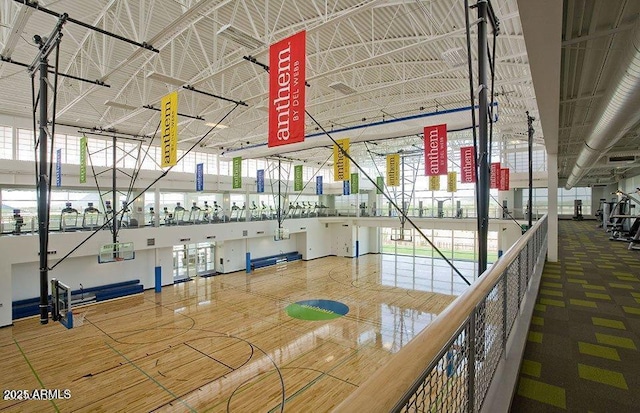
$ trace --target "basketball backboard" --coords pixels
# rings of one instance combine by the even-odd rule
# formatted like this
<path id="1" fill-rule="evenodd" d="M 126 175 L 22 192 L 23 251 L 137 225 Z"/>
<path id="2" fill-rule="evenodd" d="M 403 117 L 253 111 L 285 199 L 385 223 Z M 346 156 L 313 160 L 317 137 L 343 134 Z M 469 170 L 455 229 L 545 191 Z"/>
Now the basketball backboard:
<path id="1" fill-rule="evenodd" d="M 73 328 L 73 315 L 71 305 L 71 288 L 62 283 L 54 277 L 51 281 L 52 301 L 52 307 L 51 311 L 53 320 L 59 322 L 69 329 Z"/>
<path id="2" fill-rule="evenodd" d="M 98 258 L 98 262 L 102 264 L 103 263 L 116 262 L 135 259 L 135 251 L 133 242 L 126 242 L 122 243 L 114 243 L 106 244 L 100 247 Z"/>

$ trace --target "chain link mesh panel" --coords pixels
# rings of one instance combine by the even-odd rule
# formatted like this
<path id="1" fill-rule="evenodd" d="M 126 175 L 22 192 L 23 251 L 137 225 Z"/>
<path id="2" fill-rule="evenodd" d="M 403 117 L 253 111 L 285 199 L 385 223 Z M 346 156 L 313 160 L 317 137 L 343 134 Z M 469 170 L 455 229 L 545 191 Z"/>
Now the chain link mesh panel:
<path id="1" fill-rule="evenodd" d="M 499 281 L 486 297 L 484 304 L 478 307 L 476 318 L 476 357 L 475 408 L 479 410 L 488 389 L 491 383 L 499 361 L 503 353 L 504 346 L 503 339 L 503 318 L 504 306 L 503 300 L 504 294 L 502 290 L 503 284 Z"/>
<path id="2" fill-rule="evenodd" d="M 518 287 L 518 282 L 520 278 L 521 266 L 521 258 L 519 255 L 511 264 L 508 268 L 506 277 L 504 277 L 507 283 L 507 310 L 506 314 L 507 336 L 509 335 L 518 314 L 520 305 Z"/>
<path id="3" fill-rule="evenodd" d="M 440 356 L 423 380 L 421 380 L 409 400 L 399 411 L 404 412 L 431 412 L 435 413 L 446 412 L 454 413 L 466 411 L 468 404 L 467 396 L 468 374 L 468 357 L 469 351 L 466 328 L 462 330 Z"/>

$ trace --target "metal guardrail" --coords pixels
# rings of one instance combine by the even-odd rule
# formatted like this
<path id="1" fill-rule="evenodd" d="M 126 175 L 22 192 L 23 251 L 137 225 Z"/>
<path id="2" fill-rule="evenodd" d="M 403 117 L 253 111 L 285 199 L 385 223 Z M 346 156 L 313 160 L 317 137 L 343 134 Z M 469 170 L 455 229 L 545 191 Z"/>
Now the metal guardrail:
<path id="1" fill-rule="evenodd" d="M 464 293 L 460 296 L 427 327 L 355 392 L 338 406 L 335 411 L 340 412 L 364 411 L 369 412 L 479 412 L 482 407 L 499 363 L 504 354 L 511 331 L 520 313 L 520 307 L 535 270 L 538 259 L 546 254 L 547 220 L 546 214 L 528 231 L 489 269 Z"/>

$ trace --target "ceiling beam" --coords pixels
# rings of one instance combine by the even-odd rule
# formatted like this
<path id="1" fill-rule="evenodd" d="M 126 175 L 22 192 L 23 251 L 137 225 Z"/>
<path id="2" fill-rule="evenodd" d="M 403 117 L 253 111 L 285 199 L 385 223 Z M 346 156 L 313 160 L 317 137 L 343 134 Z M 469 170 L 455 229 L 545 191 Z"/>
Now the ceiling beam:
<path id="1" fill-rule="evenodd" d="M 11 28 L 10 34 L 0 54 L 6 58 L 10 58 L 18 42 L 21 38 L 22 34 L 29 19 L 34 10 L 34 9 L 25 5 L 20 5 L 20 10 L 17 12 Z"/>
<path id="2" fill-rule="evenodd" d="M 576 44 L 592 40 L 622 32 L 630 30 L 633 26 L 633 22 L 616 28 L 605 30 L 597 31 L 593 33 L 584 36 L 580 36 L 572 39 L 566 40 L 562 42 L 562 48 L 567 47 Z"/>

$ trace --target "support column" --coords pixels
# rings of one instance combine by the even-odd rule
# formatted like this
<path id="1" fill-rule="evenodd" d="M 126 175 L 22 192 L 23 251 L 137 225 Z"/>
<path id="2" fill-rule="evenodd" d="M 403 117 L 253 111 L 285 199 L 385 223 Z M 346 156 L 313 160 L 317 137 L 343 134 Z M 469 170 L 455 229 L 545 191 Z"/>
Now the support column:
<path id="1" fill-rule="evenodd" d="M 143 227 L 146 225 L 145 218 L 145 212 L 144 208 L 145 202 L 145 194 L 138 190 L 132 192 L 131 199 L 135 198 L 135 201 L 129 206 L 130 212 L 130 227 Z"/>
<path id="2" fill-rule="evenodd" d="M 49 196 L 48 187 L 50 178 L 48 175 L 48 145 L 49 141 L 48 124 L 48 116 L 47 112 L 48 106 L 48 61 L 46 56 L 42 55 L 39 62 L 39 135 L 38 139 L 39 145 L 39 151 L 38 182 L 37 186 L 38 194 L 38 215 L 39 247 L 40 299 L 39 303 L 40 317 L 40 324 L 48 324 L 48 294 L 49 290 L 48 269 L 48 223 L 47 208 L 49 204 Z"/>
<path id="3" fill-rule="evenodd" d="M 155 189 L 154 204 L 154 210 L 155 212 L 154 217 L 154 221 L 153 223 L 154 227 L 159 227 L 160 223 L 160 217 L 162 213 L 164 212 L 160 210 L 160 196 L 161 196 L 159 187 Z"/>
<path id="4" fill-rule="evenodd" d="M 231 216 L 231 209 L 230 192 L 226 191 L 224 193 L 223 191 L 222 204 L 221 206 L 223 210 L 222 215 L 223 216 L 227 216 L 229 220 Z"/>
<path id="5" fill-rule="evenodd" d="M 558 173 L 557 154 L 548 154 L 547 155 L 548 181 L 548 247 L 547 258 L 549 262 L 558 262 L 558 196 Z"/>
<path id="6" fill-rule="evenodd" d="M 478 100 L 478 129 L 479 133 L 478 146 L 478 181 L 477 185 L 478 197 L 478 274 L 480 275 L 487 269 L 487 258 L 488 226 L 489 228 L 488 216 L 490 192 L 490 184 L 488 142 L 488 108 L 487 85 L 487 49 L 488 45 L 487 38 L 487 0 L 480 0 L 477 4 L 478 17 L 479 21 L 477 28 L 478 32 L 478 82 L 480 86 L 480 90 Z"/>

